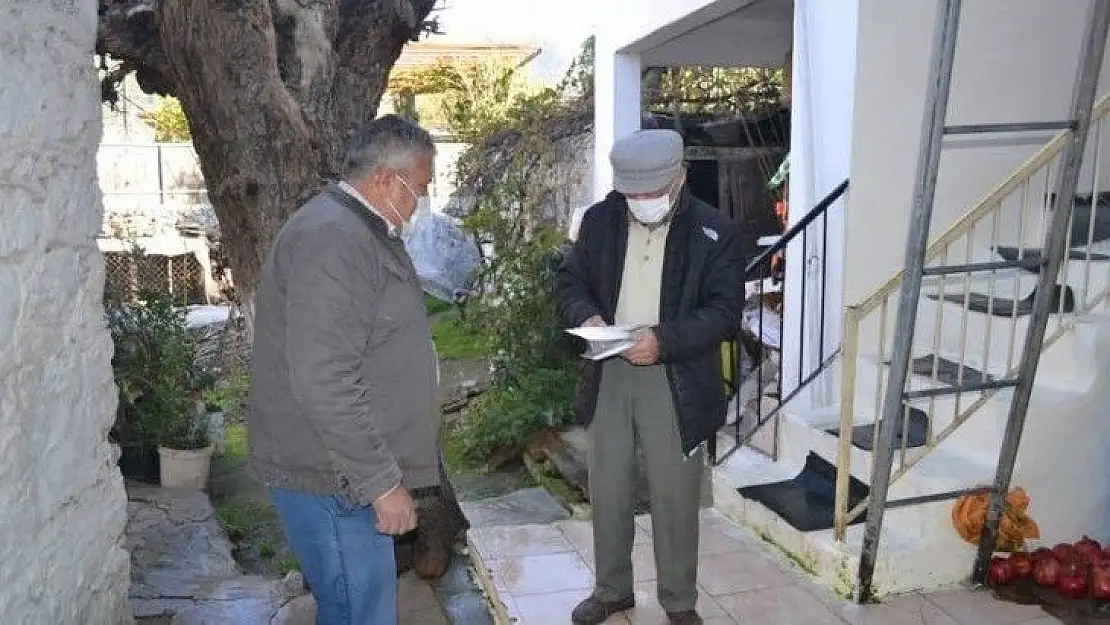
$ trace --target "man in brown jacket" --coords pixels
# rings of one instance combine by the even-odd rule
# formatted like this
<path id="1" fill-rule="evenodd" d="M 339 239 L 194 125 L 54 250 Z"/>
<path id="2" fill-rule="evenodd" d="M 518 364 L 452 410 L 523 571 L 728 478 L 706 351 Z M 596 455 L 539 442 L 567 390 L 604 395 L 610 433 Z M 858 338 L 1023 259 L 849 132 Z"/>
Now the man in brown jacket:
<path id="1" fill-rule="evenodd" d="M 277 235 L 262 273 L 256 308 L 252 382 L 248 420 L 252 471 L 269 489 L 287 538 L 318 603 L 318 625 L 389 625 L 397 622 L 394 537 L 413 530 L 418 520 L 411 491 L 439 485 L 437 370 L 420 284 L 398 233 L 427 198 L 435 150 L 431 136 L 417 125 L 392 115 L 374 121 L 350 143 L 345 180 L 328 187 L 296 212 Z"/>

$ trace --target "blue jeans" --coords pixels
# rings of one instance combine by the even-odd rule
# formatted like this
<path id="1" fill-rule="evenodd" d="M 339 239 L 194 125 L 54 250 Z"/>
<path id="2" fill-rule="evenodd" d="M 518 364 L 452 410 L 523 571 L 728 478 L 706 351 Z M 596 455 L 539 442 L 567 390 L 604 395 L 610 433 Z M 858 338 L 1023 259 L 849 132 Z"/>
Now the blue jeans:
<path id="1" fill-rule="evenodd" d="M 397 625 L 397 582 L 393 537 L 379 533 L 375 528 L 376 516 L 371 507 L 362 507 L 342 497 L 272 488 L 270 494 L 291 550 L 298 561 L 317 603 L 316 625 Z"/>

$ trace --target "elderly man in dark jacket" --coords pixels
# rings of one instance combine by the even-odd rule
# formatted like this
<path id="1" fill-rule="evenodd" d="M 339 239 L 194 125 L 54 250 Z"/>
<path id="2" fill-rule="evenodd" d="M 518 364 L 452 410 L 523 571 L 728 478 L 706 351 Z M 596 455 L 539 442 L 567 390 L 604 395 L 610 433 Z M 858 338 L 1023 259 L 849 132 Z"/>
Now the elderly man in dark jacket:
<path id="1" fill-rule="evenodd" d="M 742 307 L 744 258 L 735 225 L 715 209 L 693 197 L 686 188 L 682 137 L 671 130 L 644 130 L 615 143 L 611 153 L 615 191 L 585 212 L 575 244 L 559 271 L 555 287 L 569 326 L 637 326 L 636 343 L 618 358 L 586 365 L 577 411 L 590 436 L 589 488 L 593 512 L 596 583 L 594 592 L 573 610 L 572 621 L 581 625 L 602 623 L 611 615 L 634 606 L 631 554 L 634 537 L 634 500 L 637 443 L 643 452 L 651 502 L 658 598 L 671 624 L 694 625 L 702 622 L 695 610 L 700 499 L 705 470 L 702 445 L 724 424 L 727 402 L 720 365 L 719 346 L 734 334 Z"/>

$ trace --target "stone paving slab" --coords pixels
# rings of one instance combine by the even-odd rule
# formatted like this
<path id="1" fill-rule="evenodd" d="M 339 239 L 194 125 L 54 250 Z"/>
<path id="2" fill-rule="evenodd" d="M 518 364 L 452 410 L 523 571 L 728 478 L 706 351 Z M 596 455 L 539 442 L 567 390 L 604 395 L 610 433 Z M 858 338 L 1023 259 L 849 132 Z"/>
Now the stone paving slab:
<path id="1" fill-rule="evenodd" d="M 232 549 L 207 495 L 198 491 L 165 489 L 142 485 L 128 484 L 128 521 L 124 543 L 131 555 L 132 579 L 130 598 L 134 616 L 141 622 L 163 622 L 175 625 L 269 625 L 284 605 L 307 592 L 300 575 L 295 573 L 283 579 L 276 580 L 243 574 L 232 556 Z M 282 625 L 301 625 L 295 622 L 283 622 Z"/>

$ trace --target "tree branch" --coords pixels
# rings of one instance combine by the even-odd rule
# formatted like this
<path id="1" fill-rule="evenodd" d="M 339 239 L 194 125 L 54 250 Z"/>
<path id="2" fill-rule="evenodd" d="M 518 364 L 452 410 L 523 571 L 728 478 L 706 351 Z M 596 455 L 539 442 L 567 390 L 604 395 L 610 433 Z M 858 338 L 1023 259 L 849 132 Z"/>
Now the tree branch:
<path id="1" fill-rule="evenodd" d="M 135 70 L 141 87 L 147 92 L 172 95 L 175 89 L 167 58 L 162 47 L 155 15 L 161 0 L 99 0 L 98 11 L 99 21 L 95 53 L 121 61 L 121 66 Z M 110 81 L 106 78 L 102 85 L 102 98 L 111 101 L 115 96 L 115 86 L 126 76 L 126 72 L 112 72 Z"/>
<path id="2" fill-rule="evenodd" d="M 426 21 L 435 6 L 436 0 L 339 0 L 337 20 L 337 28 L 333 38 L 333 48 L 335 55 L 335 73 L 330 95 L 333 108 L 334 129 L 338 137 L 346 138 L 376 117 L 381 96 L 387 88 L 389 71 L 399 57 L 407 41 L 415 40 L 425 27 L 435 27 Z M 327 167 L 337 174 L 341 172 L 344 146 L 337 146 L 331 152 Z"/>

